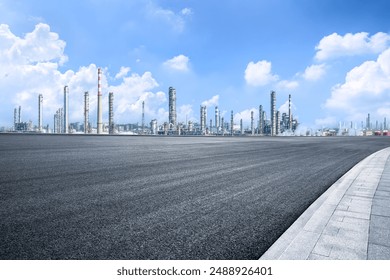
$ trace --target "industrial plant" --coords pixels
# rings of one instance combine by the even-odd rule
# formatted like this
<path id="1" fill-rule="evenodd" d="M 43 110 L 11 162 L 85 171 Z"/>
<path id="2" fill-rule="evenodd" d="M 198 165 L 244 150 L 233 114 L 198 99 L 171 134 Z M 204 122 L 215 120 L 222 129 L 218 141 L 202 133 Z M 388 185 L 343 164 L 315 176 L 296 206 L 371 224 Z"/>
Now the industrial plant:
<path id="1" fill-rule="evenodd" d="M 103 71 L 98 67 L 97 96 L 97 120 L 96 125 L 90 122 L 89 109 L 89 92 L 84 92 L 84 122 L 69 123 L 69 86 L 63 86 L 63 106 L 57 109 L 53 118 L 53 126 L 43 126 L 43 106 L 44 98 L 43 94 L 38 94 L 38 118 L 37 125 L 33 126 L 32 121 L 22 121 L 22 107 L 14 108 L 14 124 L 11 132 L 29 132 L 63 134 L 77 133 L 92 134 L 108 134 L 159 135 L 178 135 L 231 136 L 295 136 L 299 125 L 298 120 L 292 115 L 292 95 L 288 95 L 288 112 L 281 112 L 277 110 L 276 102 L 277 96 L 275 91 L 270 91 L 269 119 L 263 105 L 259 104 L 256 121 L 254 111 L 250 111 L 250 126 L 244 127 L 242 118 L 238 123 L 234 123 L 234 113 L 231 109 L 230 122 L 225 120 L 218 105 L 211 109 L 201 104 L 199 114 L 199 122 L 190 120 L 185 122 L 178 122 L 176 106 L 177 94 L 175 88 L 169 86 L 168 93 L 169 98 L 168 105 L 168 121 L 159 124 L 155 118 L 145 123 L 145 101 L 142 102 L 141 124 L 135 123 L 119 124 L 115 122 L 114 109 L 114 92 L 108 92 L 108 123 L 104 123 L 102 115 L 103 107 L 101 80 Z M 358 129 L 357 123 L 348 125 L 340 123 L 339 128 L 325 128 L 315 131 L 307 130 L 303 136 L 322 136 L 351 135 L 358 136 L 363 135 L 367 136 L 374 135 L 388 135 L 386 117 L 383 123 L 376 122 L 375 126 L 371 122 L 369 113 L 366 120 Z M 208 109 L 214 110 L 214 116 L 208 119 Z"/>

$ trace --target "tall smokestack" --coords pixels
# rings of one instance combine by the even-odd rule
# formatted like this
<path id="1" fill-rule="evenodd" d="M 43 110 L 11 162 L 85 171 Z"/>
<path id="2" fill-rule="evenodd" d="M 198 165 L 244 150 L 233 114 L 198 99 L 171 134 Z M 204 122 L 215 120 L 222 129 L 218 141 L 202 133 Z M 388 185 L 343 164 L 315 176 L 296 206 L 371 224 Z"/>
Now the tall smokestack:
<path id="1" fill-rule="evenodd" d="M 263 134 L 263 122 L 264 124 L 263 115 L 263 107 L 261 104 L 259 107 L 259 126 L 258 124 L 259 133 L 258 131 L 259 135 Z"/>
<path id="2" fill-rule="evenodd" d="M 113 105 L 114 97 L 113 92 L 110 92 L 109 95 L 109 134 L 114 134 L 114 118 Z"/>
<path id="3" fill-rule="evenodd" d="M 144 134 L 144 123 L 145 125 L 144 120 L 144 100 L 142 103 L 142 134 Z"/>
<path id="4" fill-rule="evenodd" d="M 279 135 L 280 133 L 280 120 L 281 116 L 280 111 L 277 111 L 276 114 L 276 135 Z"/>
<path id="5" fill-rule="evenodd" d="M 276 95 L 275 91 L 271 91 L 271 136 L 274 136 L 276 133 L 276 108 L 275 110 L 276 102 Z"/>
<path id="6" fill-rule="evenodd" d="M 255 112 L 251 111 L 251 134 L 254 135 L 254 113 Z"/>
<path id="7" fill-rule="evenodd" d="M 371 124 L 370 115 L 368 112 L 367 121 L 366 127 L 368 130 L 371 129 Z"/>
<path id="8" fill-rule="evenodd" d="M 222 135 L 224 135 L 225 127 L 224 121 L 224 117 L 221 117 L 221 121 Z"/>
<path id="9" fill-rule="evenodd" d="M 244 120 L 240 119 L 240 132 L 242 136 L 244 134 L 243 125 L 243 121 Z"/>
<path id="10" fill-rule="evenodd" d="M 38 96 L 38 128 L 39 132 L 42 132 L 42 115 L 43 111 L 42 113 L 43 96 L 44 95 L 40 94 Z"/>
<path id="11" fill-rule="evenodd" d="M 84 94 L 84 132 L 86 135 L 89 131 L 89 94 L 90 93 L 86 92 Z"/>
<path id="12" fill-rule="evenodd" d="M 14 108 L 14 130 L 18 129 L 17 128 L 18 118 L 17 108 Z"/>
<path id="13" fill-rule="evenodd" d="M 69 90 L 68 86 L 65 86 L 64 89 L 64 109 L 63 107 L 64 113 L 64 121 L 63 125 L 64 127 L 63 131 L 64 133 L 68 133 L 68 129 L 69 125 L 68 121 L 69 113 L 68 114 L 69 108 L 69 99 L 68 101 Z"/>
<path id="14" fill-rule="evenodd" d="M 102 118 L 102 100 L 101 81 L 101 68 L 98 68 L 98 96 L 97 119 L 97 134 L 101 134 L 103 129 Z"/>
<path id="15" fill-rule="evenodd" d="M 288 115 L 289 113 L 288 117 L 289 115 L 288 129 L 291 130 L 292 130 L 292 119 L 291 104 L 291 94 L 289 94 L 289 110 Z"/>
<path id="16" fill-rule="evenodd" d="M 55 115 L 54 113 L 54 118 L 53 129 L 53 133 L 57 133 L 57 121 L 58 113 L 57 111 Z"/>
<path id="17" fill-rule="evenodd" d="M 18 111 L 18 123 L 21 123 L 21 106 L 19 106 Z"/>
<path id="18" fill-rule="evenodd" d="M 219 110 L 217 105 L 215 108 L 215 127 L 217 132 L 218 132 L 219 122 Z"/>
<path id="19" fill-rule="evenodd" d="M 176 112 L 176 91 L 173 87 L 169 87 L 169 123 L 173 125 L 174 126 L 176 126 L 176 121 L 177 117 Z"/>
<path id="20" fill-rule="evenodd" d="M 231 112 L 231 128 L 230 126 L 231 130 L 231 134 L 233 137 L 234 133 L 234 129 L 233 128 L 234 124 L 233 119 L 233 109 Z"/>

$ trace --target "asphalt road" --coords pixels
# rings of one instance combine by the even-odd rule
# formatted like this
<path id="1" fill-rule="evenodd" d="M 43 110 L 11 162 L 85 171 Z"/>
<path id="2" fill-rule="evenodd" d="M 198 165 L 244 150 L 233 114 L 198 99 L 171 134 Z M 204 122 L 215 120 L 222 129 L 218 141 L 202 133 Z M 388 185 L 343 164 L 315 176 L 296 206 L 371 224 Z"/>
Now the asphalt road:
<path id="1" fill-rule="evenodd" d="M 331 138 L 281 137 L 277 138 L 263 137 L 222 138 L 212 137 L 156 137 L 100 136 L 0 135 L 0 259 L 258 259 L 267 249 L 296 219 L 300 214 L 334 182 L 358 162 L 373 152 L 390 146 L 390 137 L 337 137 Z"/>

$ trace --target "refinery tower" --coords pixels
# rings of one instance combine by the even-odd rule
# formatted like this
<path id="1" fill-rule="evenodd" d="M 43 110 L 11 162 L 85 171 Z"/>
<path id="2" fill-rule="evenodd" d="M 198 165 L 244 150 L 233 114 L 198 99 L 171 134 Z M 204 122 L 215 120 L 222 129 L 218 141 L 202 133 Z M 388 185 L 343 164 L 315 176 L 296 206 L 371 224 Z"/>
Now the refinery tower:
<path id="1" fill-rule="evenodd" d="M 169 124 L 171 124 L 174 126 L 176 126 L 177 115 L 176 112 L 176 91 L 173 87 L 169 87 Z"/>

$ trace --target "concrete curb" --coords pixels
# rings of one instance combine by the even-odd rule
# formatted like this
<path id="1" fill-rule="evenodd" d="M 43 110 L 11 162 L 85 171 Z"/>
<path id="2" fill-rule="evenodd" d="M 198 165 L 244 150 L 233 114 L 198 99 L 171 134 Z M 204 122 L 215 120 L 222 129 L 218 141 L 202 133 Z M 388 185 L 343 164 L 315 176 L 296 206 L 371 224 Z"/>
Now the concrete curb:
<path id="1" fill-rule="evenodd" d="M 285 259 L 290 260 L 317 259 L 390 259 L 390 148 L 386 148 L 371 155 L 361 161 L 336 182 L 308 208 L 280 238 L 262 255 L 261 260 Z"/>

